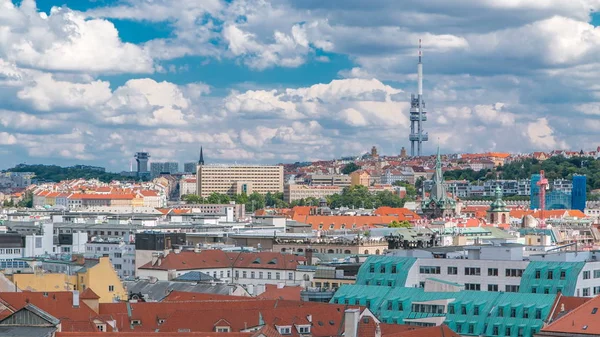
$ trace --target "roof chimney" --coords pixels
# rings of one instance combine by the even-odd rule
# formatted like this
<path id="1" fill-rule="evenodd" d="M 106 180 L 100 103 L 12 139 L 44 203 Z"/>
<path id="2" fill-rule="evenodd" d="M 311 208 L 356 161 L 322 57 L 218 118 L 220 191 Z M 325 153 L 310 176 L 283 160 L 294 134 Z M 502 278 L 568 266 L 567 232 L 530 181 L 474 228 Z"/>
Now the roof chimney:
<path id="1" fill-rule="evenodd" d="M 360 311 L 357 309 L 347 309 L 344 314 L 345 315 L 344 322 L 344 337 L 358 337 L 358 326 Z"/>
<path id="2" fill-rule="evenodd" d="M 80 300 L 80 295 L 78 290 L 74 290 L 73 293 L 73 307 L 78 309 Z"/>

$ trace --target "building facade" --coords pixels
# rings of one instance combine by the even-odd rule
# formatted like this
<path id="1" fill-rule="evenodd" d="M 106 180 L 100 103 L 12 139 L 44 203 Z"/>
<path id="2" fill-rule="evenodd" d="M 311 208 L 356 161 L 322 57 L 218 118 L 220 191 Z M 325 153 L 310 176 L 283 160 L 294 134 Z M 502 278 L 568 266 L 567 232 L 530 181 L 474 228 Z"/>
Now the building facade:
<path id="1" fill-rule="evenodd" d="M 330 196 L 334 194 L 340 194 L 343 188 L 339 186 L 313 186 L 305 185 L 289 184 L 284 185 L 284 201 L 290 203 L 297 200 L 309 198 L 314 198 L 319 199 L 324 198 Z"/>
<path id="2" fill-rule="evenodd" d="M 179 164 L 176 162 L 151 162 L 150 167 L 151 177 L 156 177 L 164 173 L 169 174 L 173 174 L 179 172 Z"/>
<path id="3" fill-rule="evenodd" d="M 245 193 L 249 195 L 255 192 L 262 194 L 281 192 L 284 190 L 283 186 L 284 176 L 283 166 L 238 165 L 231 166 L 223 165 L 198 165 L 197 176 L 197 194 L 202 197 L 208 197 L 213 193 L 226 194 L 230 196 Z"/>

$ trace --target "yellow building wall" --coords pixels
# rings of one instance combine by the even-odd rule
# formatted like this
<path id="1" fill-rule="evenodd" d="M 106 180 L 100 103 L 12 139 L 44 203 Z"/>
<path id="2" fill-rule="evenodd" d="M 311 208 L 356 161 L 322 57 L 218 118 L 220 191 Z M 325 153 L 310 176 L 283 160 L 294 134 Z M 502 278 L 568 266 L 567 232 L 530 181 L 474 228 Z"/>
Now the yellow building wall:
<path id="1" fill-rule="evenodd" d="M 50 292 L 57 291 L 61 291 L 74 290 L 74 286 L 76 283 L 75 277 L 60 273 L 38 273 L 36 274 L 13 274 L 12 279 L 18 288 L 24 291 Z"/>
<path id="2" fill-rule="evenodd" d="M 127 293 L 122 283 L 112 265 L 108 257 L 101 257 L 98 264 L 90 268 L 84 273 L 78 273 L 78 287 L 80 291 L 90 288 L 100 297 L 99 302 L 102 303 L 111 303 L 116 298 L 123 300 L 127 300 Z"/>
<path id="3" fill-rule="evenodd" d="M 58 291 L 77 290 L 81 292 L 90 287 L 100 298 L 99 303 L 111 303 L 116 298 L 123 300 L 127 300 L 127 293 L 122 283 L 112 265 L 108 257 L 101 257 L 98 264 L 76 275 L 71 276 L 60 273 L 15 274 L 12 275 L 12 280 L 19 289 L 33 291 L 48 291 L 46 292 Z"/>
<path id="4" fill-rule="evenodd" d="M 132 207 L 143 207 L 144 205 L 144 198 L 140 198 L 136 197 L 137 198 L 132 199 L 131 204 L 132 202 Z"/>

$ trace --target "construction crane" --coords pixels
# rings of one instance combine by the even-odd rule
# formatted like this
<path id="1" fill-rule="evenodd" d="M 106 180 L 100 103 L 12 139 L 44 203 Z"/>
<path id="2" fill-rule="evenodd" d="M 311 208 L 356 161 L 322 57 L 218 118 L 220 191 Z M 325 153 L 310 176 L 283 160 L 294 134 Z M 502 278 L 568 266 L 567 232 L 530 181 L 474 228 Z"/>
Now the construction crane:
<path id="1" fill-rule="evenodd" d="M 545 219 L 544 215 L 546 196 L 546 188 L 547 190 L 549 185 L 548 180 L 545 176 L 545 174 L 544 170 L 540 170 L 540 179 L 537 183 L 537 184 L 540 188 L 539 189 L 539 194 L 540 216 L 540 220 L 539 227 L 541 228 L 545 228 Z"/>

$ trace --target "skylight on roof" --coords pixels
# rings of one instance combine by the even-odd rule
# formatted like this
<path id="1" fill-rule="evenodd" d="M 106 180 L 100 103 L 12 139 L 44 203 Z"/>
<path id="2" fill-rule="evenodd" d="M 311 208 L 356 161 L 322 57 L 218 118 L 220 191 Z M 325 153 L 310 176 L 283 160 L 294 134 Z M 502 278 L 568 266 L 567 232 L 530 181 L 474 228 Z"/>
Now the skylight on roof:
<path id="1" fill-rule="evenodd" d="M 594 309 L 593 307 L 591 314 L 596 314 L 598 310 L 598 309 L 596 306 Z"/>

